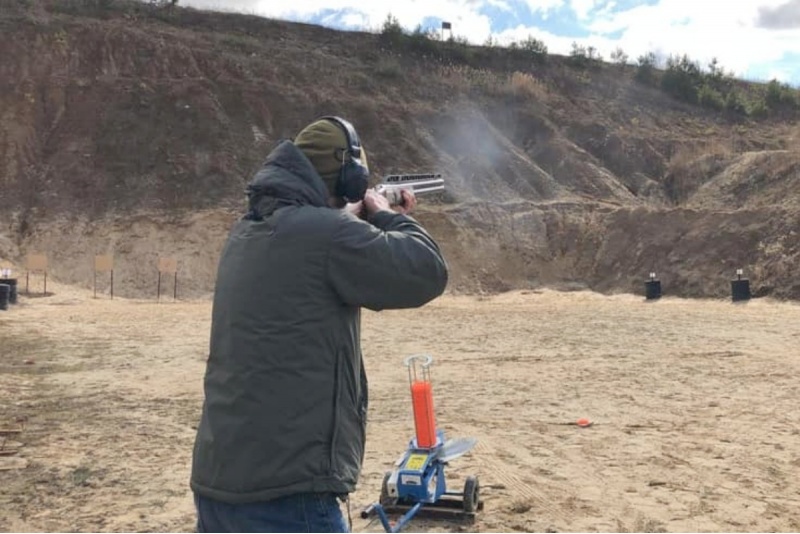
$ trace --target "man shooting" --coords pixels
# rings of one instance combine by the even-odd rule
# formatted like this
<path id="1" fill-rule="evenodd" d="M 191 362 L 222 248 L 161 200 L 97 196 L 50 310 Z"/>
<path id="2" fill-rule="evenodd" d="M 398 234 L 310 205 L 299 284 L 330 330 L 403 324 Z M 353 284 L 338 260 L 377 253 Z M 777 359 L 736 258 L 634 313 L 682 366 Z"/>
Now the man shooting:
<path id="1" fill-rule="evenodd" d="M 443 293 L 447 283 L 447 266 L 437 244 L 418 222 L 408 215 L 416 203 L 413 192 L 401 191 L 403 203 L 393 209 L 386 198 L 368 187 L 369 172 L 363 147 L 352 124 L 338 117 L 323 117 L 304 128 L 294 140 L 279 142 L 248 187 L 249 212 L 234 224 L 220 258 L 213 305 L 209 355 L 204 382 L 205 398 L 194 449 L 191 480 L 200 532 L 347 532 L 338 501 L 355 490 L 364 455 L 368 394 L 360 344 L 360 307 L 376 310 L 420 307 Z"/>

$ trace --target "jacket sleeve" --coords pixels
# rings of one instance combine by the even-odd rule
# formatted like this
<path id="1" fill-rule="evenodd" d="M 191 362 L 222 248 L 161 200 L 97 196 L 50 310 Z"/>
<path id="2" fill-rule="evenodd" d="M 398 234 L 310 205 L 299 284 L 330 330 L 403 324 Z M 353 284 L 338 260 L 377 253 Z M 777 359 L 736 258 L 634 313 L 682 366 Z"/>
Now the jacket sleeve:
<path id="1" fill-rule="evenodd" d="M 379 211 L 368 223 L 351 216 L 342 217 L 334 234 L 328 260 L 328 274 L 333 287 L 345 303 L 374 310 L 408 308 L 419 307 L 439 296 L 444 292 L 448 279 L 447 265 L 437 244 L 418 222 L 406 215 Z"/>

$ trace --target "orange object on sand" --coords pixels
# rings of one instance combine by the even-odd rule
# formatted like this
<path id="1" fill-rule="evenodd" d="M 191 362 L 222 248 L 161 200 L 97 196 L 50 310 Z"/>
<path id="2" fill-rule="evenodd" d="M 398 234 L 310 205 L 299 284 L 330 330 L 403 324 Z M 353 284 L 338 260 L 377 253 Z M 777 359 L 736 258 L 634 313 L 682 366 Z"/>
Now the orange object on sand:
<path id="1" fill-rule="evenodd" d="M 592 425 L 591 421 L 587 418 L 579 418 L 576 423 L 578 426 L 583 427 L 588 427 Z"/>
<path id="2" fill-rule="evenodd" d="M 417 441 L 417 445 L 422 448 L 432 448 L 437 442 L 431 382 L 427 381 L 418 380 L 411 383 L 412 400 Z"/>

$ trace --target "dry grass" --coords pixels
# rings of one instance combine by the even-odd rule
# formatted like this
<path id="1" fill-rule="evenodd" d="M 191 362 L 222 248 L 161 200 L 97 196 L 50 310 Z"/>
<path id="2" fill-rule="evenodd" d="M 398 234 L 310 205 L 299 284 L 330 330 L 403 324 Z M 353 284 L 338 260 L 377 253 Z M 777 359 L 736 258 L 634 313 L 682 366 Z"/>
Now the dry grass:
<path id="1" fill-rule="evenodd" d="M 734 155 L 731 145 L 718 140 L 714 140 L 706 144 L 696 143 L 682 145 L 675 150 L 668 161 L 665 185 L 668 195 L 675 204 L 681 204 L 687 201 L 698 188 L 718 173 L 722 171 Z"/>
<path id="2" fill-rule="evenodd" d="M 791 150 L 796 150 L 800 151 L 800 123 L 791 129 L 787 139 L 787 144 L 786 149 Z"/>
<path id="3" fill-rule="evenodd" d="M 714 140 L 707 143 L 693 143 L 681 145 L 674 151 L 669 159 L 669 164 L 671 169 L 688 168 L 699 159 L 710 156 L 725 157 L 732 154 L 732 146 L 719 140 Z"/>
<path id="4" fill-rule="evenodd" d="M 496 94 L 502 90 L 503 83 L 502 78 L 495 73 L 486 69 L 475 68 L 464 65 L 446 65 L 439 68 L 439 76 L 446 84 L 461 92 L 475 90 L 491 94 Z"/>
<path id="5" fill-rule="evenodd" d="M 516 71 L 509 78 L 509 86 L 510 90 L 514 95 L 522 97 L 529 97 L 538 100 L 543 100 L 547 94 L 547 86 L 531 74 Z"/>

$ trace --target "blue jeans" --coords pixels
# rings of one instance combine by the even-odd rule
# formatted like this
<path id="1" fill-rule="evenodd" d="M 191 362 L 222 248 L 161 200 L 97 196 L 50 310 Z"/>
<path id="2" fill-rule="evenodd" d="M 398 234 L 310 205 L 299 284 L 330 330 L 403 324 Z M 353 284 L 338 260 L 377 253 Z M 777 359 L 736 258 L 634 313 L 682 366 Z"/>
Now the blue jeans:
<path id="1" fill-rule="evenodd" d="M 243 504 L 230 504 L 210 499 L 195 493 L 194 497 L 197 511 L 197 532 L 212 532 L 336 532 L 345 533 L 349 531 L 339 507 L 337 497 L 330 493 L 311 493 L 297 494 L 268 501 Z"/>

